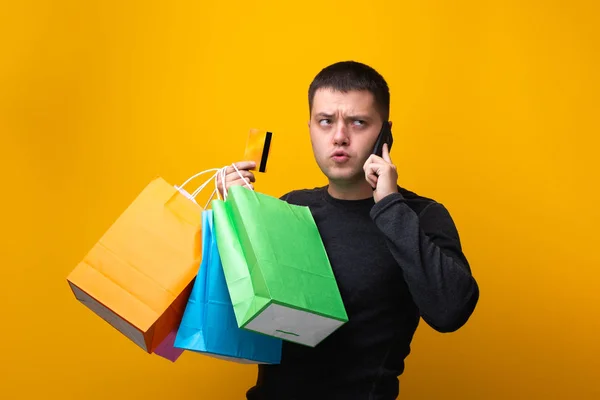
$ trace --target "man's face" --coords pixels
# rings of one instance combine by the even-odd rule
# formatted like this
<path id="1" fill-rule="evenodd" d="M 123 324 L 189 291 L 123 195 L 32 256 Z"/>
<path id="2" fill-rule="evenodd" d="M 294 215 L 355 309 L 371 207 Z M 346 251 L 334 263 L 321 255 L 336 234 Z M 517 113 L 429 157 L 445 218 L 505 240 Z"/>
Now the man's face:
<path id="1" fill-rule="evenodd" d="M 383 122 L 382 118 L 376 107 L 373 95 L 367 91 L 350 91 L 345 93 L 324 88 L 317 90 L 314 97 L 309 125 L 312 146 L 316 161 L 322 171 L 331 181 L 341 184 L 351 184 L 364 180 L 363 166 L 372 151 Z"/>

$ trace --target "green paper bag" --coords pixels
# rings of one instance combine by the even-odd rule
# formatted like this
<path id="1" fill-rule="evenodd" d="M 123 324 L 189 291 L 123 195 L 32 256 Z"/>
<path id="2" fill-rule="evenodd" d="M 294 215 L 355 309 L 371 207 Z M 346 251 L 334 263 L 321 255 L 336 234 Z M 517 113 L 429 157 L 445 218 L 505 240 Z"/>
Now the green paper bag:
<path id="1" fill-rule="evenodd" d="M 314 347 L 346 322 L 348 318 L 328 257 L 312 215 L 308 207 L 293 205 L 279 199 L 253 191 L 241 186 L 232 186 L 226 200 L 214 200 L 212 204 L 216 237 L 228 288 L 239 327 L 308 346 Z"/>

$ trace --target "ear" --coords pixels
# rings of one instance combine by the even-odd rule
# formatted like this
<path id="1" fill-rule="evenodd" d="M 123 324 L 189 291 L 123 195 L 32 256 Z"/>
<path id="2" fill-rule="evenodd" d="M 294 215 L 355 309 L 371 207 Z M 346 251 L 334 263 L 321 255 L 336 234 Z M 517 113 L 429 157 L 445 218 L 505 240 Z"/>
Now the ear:
<path id="1" fill-rule="evenodd" d="M 387 122 L 389 122 L 390 130 L 392 127 L 392 121 L 391 120 Z"/>

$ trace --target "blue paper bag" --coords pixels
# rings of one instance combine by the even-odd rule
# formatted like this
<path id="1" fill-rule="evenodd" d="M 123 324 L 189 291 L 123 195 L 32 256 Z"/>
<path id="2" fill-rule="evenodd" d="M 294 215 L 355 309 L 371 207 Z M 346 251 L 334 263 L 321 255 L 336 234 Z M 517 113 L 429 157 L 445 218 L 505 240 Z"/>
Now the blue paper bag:
<path id="1" fill-rule="evenodd" d="M 182 349 L 204 353 L 211 356 L 241 363 L 262 364 L 279 364 L 281 357 L 282 340 L 239 328 L 235 316 L 217 246 L 216 239 L 213 233 L 213 215 L 212 210 L 205 210 L 202 214 L 202 261 L 181 321 L 175 340 L 174 346 Z"/>

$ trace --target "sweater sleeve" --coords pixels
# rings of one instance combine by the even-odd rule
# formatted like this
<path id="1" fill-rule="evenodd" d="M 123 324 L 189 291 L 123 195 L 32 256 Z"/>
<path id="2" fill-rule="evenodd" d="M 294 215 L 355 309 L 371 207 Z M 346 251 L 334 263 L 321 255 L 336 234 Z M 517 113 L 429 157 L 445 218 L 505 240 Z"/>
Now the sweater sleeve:
<path id="1" fill-rule="evenodd" d="M 442 204 L 434 202 L 430 204 L 418 215 L 407 205 L 403 196 L 398 192 L 379 201 L 371 210 L 371 216 L 378 227 L 386 237 L 390 250 L 402 269 L 407 285 L 424 321 L 438 332 L 452 332 L 457 330 L 467 322 L 474 310 L 479 298 L 478 284 L 472 275 L 469 264 L 462 250 L 458 232 L 448 211 Z"/>
<path id="2" fill-rule="evenodd" d="M 289 202 L 289 198 L 292 192 L 288 192 L 284 194 L 279 197 L 280 200 L 287 202 Z"/>

